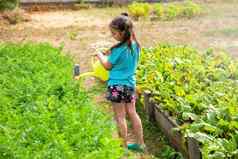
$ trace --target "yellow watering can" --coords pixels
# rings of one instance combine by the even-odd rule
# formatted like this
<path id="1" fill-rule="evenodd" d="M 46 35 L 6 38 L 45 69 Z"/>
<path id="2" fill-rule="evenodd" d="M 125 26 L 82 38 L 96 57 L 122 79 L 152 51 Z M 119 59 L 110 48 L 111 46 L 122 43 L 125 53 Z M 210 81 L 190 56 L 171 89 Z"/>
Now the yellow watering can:
<path id="1" fill-rule="evenodd" d="M 93 70 L 92 72 L 88 72 L 80 74 L 80 68 L 79 64 L 75 64 L 74 69 L 74 77 L 77 81 L 78 80 L 82 77 L 93 76 L 103 81 L 107 81 L 109 78 L 109 71 L 106 70 L 100 62 L 99 60 L 93 60 L 96 59 L 92 57 L 91 62 L 91 63 Z M 136 90 L 137 94 L 141 95 L 142 93 L 141 87 L 137 85 L 136 88 Z"/>
<path id="2" fill-rule="evenodd" d="M 80 79 L 78 78 L 89 76 L 93 76 L 103 81 L 107 81 L 109 77 L 109 71 L 106 70 L 100 62 L 99 60 L 93 60 L 96 59 L 92 57 L 91 62 L 91 63 L 93 70 L 92 72 L 88 72 L 80 74 L 80 68 L 78 64 L 75 64 L 74 69 L 74 78 L 76 79 Z"/>

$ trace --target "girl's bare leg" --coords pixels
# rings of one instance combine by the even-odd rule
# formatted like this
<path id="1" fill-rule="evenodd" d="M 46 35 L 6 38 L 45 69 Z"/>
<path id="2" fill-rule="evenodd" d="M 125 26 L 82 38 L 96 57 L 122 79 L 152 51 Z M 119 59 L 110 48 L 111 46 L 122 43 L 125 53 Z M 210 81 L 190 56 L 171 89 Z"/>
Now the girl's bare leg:
<path id="1" fill-rule="evenodd" d="M 135 101 L 130 102 L 132 103 L 126 103 L 126 111 L 128 115 L 130 120 L 131 120 L 133 128 L 133 130 L 135 134 L 137 139 L 137 143 L 143 145 L 144 145 L 143 132 L 143 130 L 141 120 L 139 116 L 136 111 L 135 105 Z"/>
<path id="2" fill-rule="evenodd" d="M 123 140 L 124 146 L 127 147 L 127 131 L 126 114 L 125 103 L 112 103 L 114 113 L 114 117 L 116 121 L 118 129 L 119 135 Z"/>

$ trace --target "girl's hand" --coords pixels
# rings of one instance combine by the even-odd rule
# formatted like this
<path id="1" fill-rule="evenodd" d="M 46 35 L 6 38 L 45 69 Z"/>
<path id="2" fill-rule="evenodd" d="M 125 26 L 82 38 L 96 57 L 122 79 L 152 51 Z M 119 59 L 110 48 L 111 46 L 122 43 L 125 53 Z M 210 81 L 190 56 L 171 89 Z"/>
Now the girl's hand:
<path id="1" fill-rule="evenodd" d="M 94 57 L 102 56 L 102 55 L 106 56 L 110 55 L 111 51 L 107 51 L 103 52 L 100 52 L 90 55 Z"/>
<path id="2" fill-rule="evenodd" d="M 100 52 L 96 54 L 96 56 L 99 60 L 104 58 L 105 55 L 101 52 Z"/>
<path id="3" fill-rule="evenodd" d="M 98 53 L 90 55 L 92 56 L 98 60 L 101 61 L 105 59 L 105 55 L 101 52 Z"/>
<path id="4" fill-rule="evenodd" d="M 111 54 L 111 50 L 105 50 L 107 51 L 103 51 L 103 54 L 108 56 L 109 55 Z"/>
<path id="5" fill-rule="evenodd" d="M 99 52 L 96 56 L 101 63 L 105 69 L 110 70 L 112 68 L 112 64 L 109 62 L 108 61 L 106 55 L 105 55 L 101 52 Z"/>

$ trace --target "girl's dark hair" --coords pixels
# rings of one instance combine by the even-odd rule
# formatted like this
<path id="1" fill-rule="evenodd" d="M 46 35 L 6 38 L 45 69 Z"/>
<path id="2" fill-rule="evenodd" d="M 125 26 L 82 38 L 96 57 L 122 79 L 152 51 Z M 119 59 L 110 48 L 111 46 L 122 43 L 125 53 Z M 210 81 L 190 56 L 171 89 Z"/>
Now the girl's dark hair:
<path id="1" fill-rule="evenodd" d="M 121 15 L 113 19 L 110 24 L 109 27 L 113 29 L 117 30 L 121 32 L 124 32 L 124 39 L 119 43 L 113 46 L 112 46 L 110 50 L 114 49 L 112 48 L 120 47 L 122 44 L 127 43 L 129 48 L 131 48 L 131 44 L 133 40 L 136 42 L 139 47 L 140 47 L 140 46 L 135 36 L 135 34 L 133 30 L 133 26 L 132 22 L 129 17 L 127 13 L 121 13 Z"/>
<path id="2" fill-rule="evenodd" d="M 127 16 L 129 16 L 128 13 L 124 12 L 122 13 L 121 14 L 121 15 L 129 17 Z"/>

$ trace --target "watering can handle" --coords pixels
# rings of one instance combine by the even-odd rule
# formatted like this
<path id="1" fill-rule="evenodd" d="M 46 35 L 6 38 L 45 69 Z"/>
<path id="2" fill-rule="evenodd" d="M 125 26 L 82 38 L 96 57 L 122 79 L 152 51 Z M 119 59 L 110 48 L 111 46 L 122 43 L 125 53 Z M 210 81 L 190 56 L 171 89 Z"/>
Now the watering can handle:
<path id="1" fill-rule="evenodd" d="M 96 61 L 94 60 L 99 60 L 97 56 L 98 55 L 93 55 L 91 59 L 91 65 L 93 66 Z M 104 54 L 104 56 L 105 56 L 105 55 Z"/>

